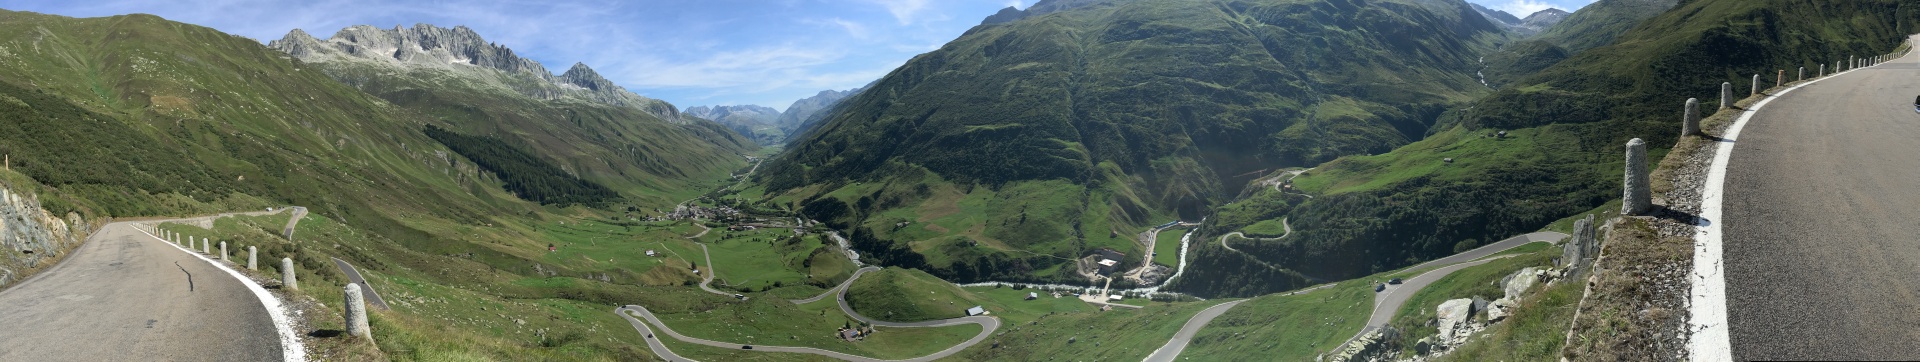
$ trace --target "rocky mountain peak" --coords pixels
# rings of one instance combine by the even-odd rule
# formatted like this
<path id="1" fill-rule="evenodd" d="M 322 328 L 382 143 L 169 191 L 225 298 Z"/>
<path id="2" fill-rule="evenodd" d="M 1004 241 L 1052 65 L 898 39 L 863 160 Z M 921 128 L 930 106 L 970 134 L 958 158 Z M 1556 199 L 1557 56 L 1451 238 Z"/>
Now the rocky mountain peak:
<path id="1" fill-rule="evenodd" d="M 1522 26 L 1535 27 L 1543 29 L 1559 23 L 1572 14 L 1566 11 L 1555 8 L 1551 8 L 1536 12 L 1523 19 L 1520 23 Z"/>
<path id="2" fill-rule="evenodd" d="M 619 89 L 617 85 L 603 77 L 583 63 L 577 62 L 558 78 L 562 82 L 595 91 L 609 91 Z"/>
<path id="3" fill-rule="evenodd" d="M 307 62 L 351 61 L 407 69 L 445 69 L 459 74 L 480 75 L 474 71 L 496 71 L 508 76 L 529 78 L 535 82 L 505 81 L 499 76 L 481 74 L 478 79 L 535 99 L 551 100 L 562 98 L 583 99 L 611 105 L 637 107 L 671 122 L 681 122 L 678 111 L 671 105 L 627 91 L 583 64 L 577 63 L 558 77 L 538 62 L 518 56 L 511 48 L 488 41 L 473 29 L 463 26 L 447 28 L 426 24 L 417 24 L 412 27 L 395 26 L 387 30 L 367 25 L 349 26 L 322 41 L 297 28 L 267 45 Z"/>
<path id="4" fill-rule="evenodd" d="M 295 57 L 304 59 L 313 56 L 315 52 L 325 46 L 320 41 L 301 29 L 295 28 L 279 40 L 271 41 L 269 46 L 283 51 Z"/>

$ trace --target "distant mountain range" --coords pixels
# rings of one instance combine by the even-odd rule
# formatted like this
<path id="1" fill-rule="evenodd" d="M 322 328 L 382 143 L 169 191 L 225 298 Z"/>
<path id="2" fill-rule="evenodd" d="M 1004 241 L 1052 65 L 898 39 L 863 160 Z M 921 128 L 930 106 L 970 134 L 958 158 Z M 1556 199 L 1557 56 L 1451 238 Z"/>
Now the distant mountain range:
<path id="1" fill-rule="evenodd" d="M 861 88 L 842 91 L 828 90 L 822 91 L 813 96 L 797 100 L 783 112 L 777 111 L 770 107 L 757 105 L 709 106 L 698 106 L 686 109 L 683 114 L 717 122 L 730 128 L 736 132 L 749 137 L 762 146 L 770 146 L 784 144 L 791 136 L 811 122 L 816 121 L 820 112 L 836 105 L 840 100 L 859 92 Z"/>
<path id="2" fill-rule="evenodd" d="M 1524 18 L 1519 18 L 1510 13 L 1504 11 L 1487 8 L 1478 4 L 1471 4 L 1474 10 L 1500 26 L 1521 36 L 1531 36 L 1537 34 L 1562 22 L 1573 13 L 1555 8 L 1550 8 L 1536 12 Z"/>

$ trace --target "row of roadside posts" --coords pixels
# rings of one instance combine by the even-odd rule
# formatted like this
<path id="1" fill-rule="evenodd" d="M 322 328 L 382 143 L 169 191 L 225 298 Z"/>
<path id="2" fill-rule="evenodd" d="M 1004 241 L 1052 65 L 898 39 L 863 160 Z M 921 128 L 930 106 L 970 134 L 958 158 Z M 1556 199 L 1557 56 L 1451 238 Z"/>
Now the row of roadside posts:
<path id="1" fill-rule="evenodd" d="M 218 254 L 213 253 L 214 241 L 208 238 L 185 235 L 153 225 L 141 225 L 148 233 L 160 239 L 180 246 L 190 251 L 195 250 L 219 261 L 229 263 L 233 262 L 228 251 L 228 244 L 224 241 L 217 242 Z M 372 340 L 365 301 L 358 283 L 349 283 L 343 289 L 345 310 L 344 321 L 349 335 Z M 289 257 L 282 257 L 280 267 L 282 286 L 288 290 L 298 290 L 299 286 L 293 260 Z M 247 246 L 246 270 L 257 271 L 258 250 L 257 246 Z"/>
<path id="2" fill-rule="evenodd" d="M 1650 184 L 1650 170 L 1647 164 L 1646 142 L 1638 137 L 1627 141 L 1622 213 L 1626 215 L 1646 215 L 1652 211 Z M 1871 57 L 1850 57 L 1844 61 L 1836 61 L 1830 74 L 1825 63 L 1818 65 L 1815 79 L 1838 74 L 1845 71 L 1884 63 L 1901 56 L 1897 53 Z M 1682 126 L 1682 137 L 1707 137 L 1700 125 L 1700 101 L 1696 98 L 1690 98 L 1685 102 Z M 1737 100 L 1733 98 L 1732 83 L 1725 82 L 1721 85 L 1719 110 L 1731 109 Z M 1749 97 L 1760 95 L 1762 80 L 1760 74 L 1754 74 L 1751 79 Z M 1784 86 L 1787 73 L 1784 68 L 1776 72 L 1774 88 Z M 1806 80 L 1806 67 L 1799 67 L 1796 73 L 1796 82 Z"/>

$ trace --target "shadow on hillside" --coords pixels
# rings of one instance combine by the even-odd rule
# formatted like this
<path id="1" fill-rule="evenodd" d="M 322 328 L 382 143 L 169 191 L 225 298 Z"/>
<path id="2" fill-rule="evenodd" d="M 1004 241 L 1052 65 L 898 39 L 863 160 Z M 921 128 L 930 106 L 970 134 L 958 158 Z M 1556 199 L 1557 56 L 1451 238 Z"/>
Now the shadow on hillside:
<path id="1" fill-rule="evenodd" d="M 308 333 L 308 337 L 321 338 L 330 338 L 339 337 L 345 335 L 345 331 L 328 329 L 320 329 L 312 332 Z"/>

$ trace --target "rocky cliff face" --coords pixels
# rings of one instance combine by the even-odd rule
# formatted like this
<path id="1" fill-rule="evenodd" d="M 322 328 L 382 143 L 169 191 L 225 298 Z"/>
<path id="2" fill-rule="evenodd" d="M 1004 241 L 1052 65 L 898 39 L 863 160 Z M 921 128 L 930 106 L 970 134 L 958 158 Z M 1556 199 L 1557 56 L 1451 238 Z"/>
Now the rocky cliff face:
<path id="1" fill-rule="evenodd" d="M 51 265 L 82 242 L 96 227 L 77 214 L 69 213 L 63 218 L 41 208 L 37 197 L 18 193 L 0 185 L 0 289 L 31 276 L 32 272 Z"/>
<path id="2" fill-rule="evenodd" d="M 398 27 L 383 29 L 362 25 L 345 28 L 323 41 L 295 28 L 281 39 L 269 42 L 268 46 L 283 51 L 305 62 L 316 63 L 343 61 L 357 61 L 399 68 L 443 69 L 458 73 L 479 74 L 479 78 L 496 86 L 542 100 L 572 98 L 641 109 L 670 122 L 684 123 L 675 107 L 665 102 L 638 95 L 618 86 L 583 64 L 577 63 L 561 75 L 554 75 L 538 62 L 520 57 L 510 48 L 489 42 L 470 29 L 460 25 L 450 29 L 426 24 L 418 24 L 411 28 Z M 341 81 L 353 84 L 354 80 L 350 78 Z M 492 70 L 492 74 L 475 70 Z"/>

